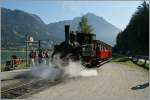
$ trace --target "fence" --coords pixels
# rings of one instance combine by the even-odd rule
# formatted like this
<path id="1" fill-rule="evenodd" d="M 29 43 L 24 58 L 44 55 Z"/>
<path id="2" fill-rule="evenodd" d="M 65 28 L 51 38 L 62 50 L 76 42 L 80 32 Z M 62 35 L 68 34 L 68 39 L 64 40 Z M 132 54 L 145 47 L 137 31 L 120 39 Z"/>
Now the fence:
<path id="1" fill-rule="evenodd" d="M 113 57 L 122 57 L 127 58 L 133 62 L 134 63 L 143 67 L 147 69 L 149 69 L 149 67 L 145 67 L 146 64 L 149 63 L 149 56 L 137 55 L 125 55 L 113 53 Z M 138 64 L 139 61 L 141 64 Z"/>

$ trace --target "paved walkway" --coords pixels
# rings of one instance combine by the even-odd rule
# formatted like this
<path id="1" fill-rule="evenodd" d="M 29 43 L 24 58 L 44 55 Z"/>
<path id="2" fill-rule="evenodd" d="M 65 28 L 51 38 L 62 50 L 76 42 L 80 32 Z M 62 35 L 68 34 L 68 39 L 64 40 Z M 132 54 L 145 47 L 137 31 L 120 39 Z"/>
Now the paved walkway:
<path id="1" fill-rule="evenodd" d="M 72 79 L 65 82 L 52 87 L 40 92 L 40 93 L 32 95 L 29 99 L 37 99 L 41 100 L 42 97 L 43 99 L 44 100 L 148 100 L 149 94 L 149 87 L 145 87 L 147 86 L 146 82 L 148 82 L 149 76 L 149 75 L 148 71 L 142 68 L 134 66 L 132 67 L 124 65 L 112 63 L 107 63 L 97 69 L 98 73 L 98 75 L 97 76 L 85 77 Z M 142 86 L 137 86 L 140 85 Z"/>

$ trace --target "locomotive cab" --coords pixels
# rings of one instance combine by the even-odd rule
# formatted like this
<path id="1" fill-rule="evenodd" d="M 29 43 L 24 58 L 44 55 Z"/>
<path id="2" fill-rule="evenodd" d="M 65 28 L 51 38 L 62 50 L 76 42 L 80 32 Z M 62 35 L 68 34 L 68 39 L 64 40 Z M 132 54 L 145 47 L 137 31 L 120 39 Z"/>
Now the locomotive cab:
<path id="1" fill-rule="evenodd" d="M 93 51 L 94 53 L 93 49 L 92 44 L 85 44 L 87 45 L 82 45 L 82 56 L 94 56 L 94 54 Z"/>

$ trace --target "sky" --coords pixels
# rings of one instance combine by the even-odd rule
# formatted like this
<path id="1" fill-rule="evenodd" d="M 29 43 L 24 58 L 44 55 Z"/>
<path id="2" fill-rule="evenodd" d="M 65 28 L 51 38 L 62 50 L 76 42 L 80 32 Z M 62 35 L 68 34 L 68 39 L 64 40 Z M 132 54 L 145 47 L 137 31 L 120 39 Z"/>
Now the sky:
<path id="1" fill-rule="evenodd" d="M 48 24 L 54 22 L 56 22 L 64 20 L 71 20 L 75 17 L 78 17 L 83 15 L 89 12 L 101 17 L 102 17 L 107 21 L 114 25 L 120 29 L 123 30 L 129 22 L 133 13 L 135 12 L 137 8 L 142 2 L 143 1 L 58 1 L 40 0 L 3 0 L 2 4 L 1 2 L 1 7 L 3 7 L 8 8 L 13 10 L 15 9 L 19 9 L 29 13 L 35 14 L 39 16 L 44 22 L 44 23 Z"/>

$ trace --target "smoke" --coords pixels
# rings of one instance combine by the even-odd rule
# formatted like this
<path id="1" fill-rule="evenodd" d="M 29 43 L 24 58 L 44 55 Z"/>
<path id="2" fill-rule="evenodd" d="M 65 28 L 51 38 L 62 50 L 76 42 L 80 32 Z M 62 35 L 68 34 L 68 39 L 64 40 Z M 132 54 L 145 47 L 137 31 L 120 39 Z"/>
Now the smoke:
<path id="1" fill-rule="evenodd" d="M 48 79 L 52 81 L 54 81 L 61 78 L 62 76 L 63 78 L 64 72 L 64 71 L 58 68 L 52 66 L 44 65 L 46 64 L 41 64 L 37 66 L 32 66 L 31 75 L 37 77 L 44 79 Z"/>
<path id="2" fill-rule="evenodd" d="M 59 55 L 55 55 L 53 61 L 50 60 L 49 63 L 49 65 L 44 64 L 34 65 L 32 67 L 31 74 L 36 77 L 39 77 L 43 79 L 50 79 L 51 81 L 55 81 L 55 80 L 64 78 L 69 77 L 69 78 L 73 77 L 84 76 L 82 77 L 89 76 L 96 76 L 98 74 L 97 71 L 98 70 L 90 69 L 86 69 L 81 63 L 81 61 L 73 61 L 69 59 L 69 56 L 62 60 L 61 58 L 60 60 L 60 55 L 58 54 Z"/>

